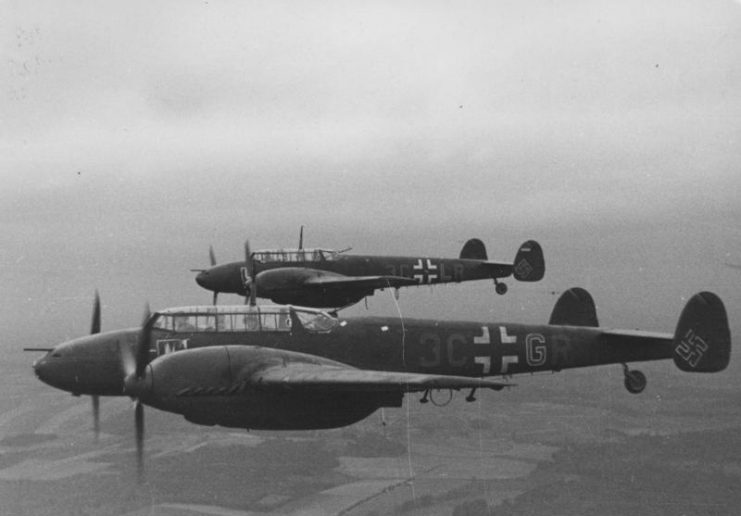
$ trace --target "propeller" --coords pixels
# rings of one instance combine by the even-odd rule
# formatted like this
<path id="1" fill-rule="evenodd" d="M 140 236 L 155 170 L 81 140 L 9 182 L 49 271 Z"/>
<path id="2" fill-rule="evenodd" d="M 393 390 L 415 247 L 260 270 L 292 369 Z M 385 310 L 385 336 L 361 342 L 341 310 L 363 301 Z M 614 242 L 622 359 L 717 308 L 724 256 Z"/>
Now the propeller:
<path id="1" fill-rule="evenodd" d="M 100 333 L 101 327 L 101 310 L 100 299 L 98 291 L 96 289 L 95 294 L 93 312 L 90 334 L 95 334 Z"/>
<path id="2" fill-rule="evenodd" d="M 135 408 L 135 432 L 136 440 L 137 462 L 137 474 L 140 481 L 143 477 L 144 469 L 143 455 L 144 449 L 144 417 L 143 406 L 139 400 L 137 400 Z"/>
<path id="3" fill-rule="evenodd" d="M 303 250 L 303 233 L 304 227 L 302 224 L 300 227 L 300 233 L 298 250 L 300 251 Z"/>
<path id="4" fill-rule="evenodd" d="M 212 244 L 209 247 L 209 260 L 211 269 L 217 265 L 217 263 Z M 208 269 L 201 268 L 193 268 L 189 271 L 204 274 Z M 216 305 L 218 298 L 218 291 L 214 291 L 213 296 L 213 304 Z M 198 281 L 198 278 L 195 279 Z"/>
<path id="5" fill-rule="evenodd" d="M 90 333 L 91 335 L 100 333 L 101 329 L 101 310 L 100 299 L 98 291 L 96 289 L 95 294 L 91 327 Z M 98 442 L 100 431 L 100 401 L 98 395 L 92 395 L 93 426 L 95 441 Z"/>
<path id="6" fill-rule="evenodd" d="M 245 261 L 247 276 L 245 279 L 245 288 L 249 287 L 249 306 L 256 306 L 257 288 L 255 269 L 253 257 L 250 248 L 249 242 L 247 239 L 244 244 L 245 256 Z"/>
<path id="7" fill-rule="evenodd" d="M 144 451 L 144 416 L 143 405 L 141 401 L 141 394 L 147 388 L 143 380 L 149 359 L 150 346 L 149 346 L 151 330 L 155 320 L 151 315 L 148 303 L 145 307 L 144 318 L 135 350 L 128 348 L 121 348 L 122 356 L 122 364 L 124 375 L 124 383 L 123 392 L 135 400 L 135 435 L 137 458 L 137 468 L 139 480 L 142 480 L 144 469 L 143 459 Z"/>
<path id="8" fill-rule="evenodd" d="M 210 245 L 209 248 L 209 258 L 211 267 L 213 268 L 217 263 L 212 245 Z M 213 295 L 212 304 L 215 305 L 217 304 L 218 296 L 218 291 L 214 291 Z"/>
<path id="9" fill-rule="evenodd" d="M 93 427 L 96 444 L 99 440 L 100 428 L 100 404 L 98 395 L 91 395 L 92 404 L 93 422 Z"/>

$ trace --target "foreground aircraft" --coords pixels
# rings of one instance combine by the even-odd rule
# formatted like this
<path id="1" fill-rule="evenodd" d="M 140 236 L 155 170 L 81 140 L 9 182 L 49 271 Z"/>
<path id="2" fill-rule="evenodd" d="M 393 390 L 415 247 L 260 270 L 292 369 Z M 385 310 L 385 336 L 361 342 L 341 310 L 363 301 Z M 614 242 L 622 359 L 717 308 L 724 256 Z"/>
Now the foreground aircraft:
<path id="1" fill-rule="evenodd" d="M 34 363 L 35 374 L 45 383 L 78 395 L 109 396 L 126 395 L 136 399 L 136 434 L 140 459 L 143 439 L 143 404 L 181 415 L 195 424 L 255 429 L 282 430 L 338 428 L 362 420 L 381 407 L 400 407 L 405 393 L 422 392 L 421 402 L 446 403 L 456 390 L 470 390 L 465 400 L 473 402 L 476 389 L 500 390 L 513 385 L 508 380 L 512 375 L 611 364 L 623 364 L 625 386 L 630 393 L 642 393 L 647 379 L 640 371 L 628 369 L 628 362 L 672 359 L 680 370 L 691 372 L 718 372 L 729 364 L 731 341 L 724 303 L 714 293 L 702 292 L 692 297 L 685 306 L 673 334 L 599 328 L 593 298 L 580 287 L 566 291 L 556 303 L 548 325 L 447 321 L 385 317 L 337 318 L 317 309 L 287 306 L 215 305 L 165 309 L 148 316 L 143 327 L 95 334 L 59 344 Z M 100 312 L 93 316 L 93 329 L 100 329 Z"/>
<path id="2" fill-rule="evenodd" d="M 378 289 L 488 279 L 494 279 L 497 294 L 505 294 L 508 286 L 498 280 L 513 275 L 518 281 L 535 282 L 543 278 L 545 270 L 543 254 L 540 245 L 532 240 L 522 243 L 512 263 L 489 261 L 484 244 L 479 239 L 471 239 L 463 246 L 458 259 L 360 255 L 344 254 L 348 250 L 306 249 L 300 244 L 298 249 L 261 250 L 250 253 L 249 244 L 245 244 L 245 261 L 217 265 L 212 248 L 210 252 L 211 269 L 199 270 L 196 281 L 200 286 L 214 292 L 214 305 L 220 292 L 250 296 L 253 284 L 258 297 L 266 298 L 276 303 L 322 308 L 342 308 L 358 302 Z"/>

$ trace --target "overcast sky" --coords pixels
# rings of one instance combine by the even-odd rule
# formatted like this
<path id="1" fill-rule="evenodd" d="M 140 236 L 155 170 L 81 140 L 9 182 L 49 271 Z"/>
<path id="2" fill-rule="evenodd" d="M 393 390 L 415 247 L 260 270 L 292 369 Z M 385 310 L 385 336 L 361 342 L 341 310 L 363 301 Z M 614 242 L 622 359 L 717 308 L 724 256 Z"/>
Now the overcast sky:
<path id="1" fill-rule="evenodd" d="M 93 290 L 99 287 L 104 298 L 104 325 L 134 324 L 146 298 L 158 307 L 209 301 L 187 269 L 206 265 L 208 244 L 214 244 L 220 261 L 239 259 L 243 239 L 249 237 L 255 248 L 295 245 L 299 224 L 307 225 L 307 245 L 355 248 L 356 252 L 456 256 L 465 238 L 482 237 L 494 258 L 511 259 L 520 241 L 536 237 L 545 247 L 548 276 L 539 286 L 512 286 L 507 298 L 494 297 L 491 286 L 460 286 L 402 295 L 405 310 L 418 315 L 527 315 L 546 320 L 553 292 L 578 284 L 591 288 L 613 314 L 607 321 L 670 331 L 684 298 L 703 288 L 719 291 L 738 313 L 740 274 L 721 263 L 741 260 L 741 3 L 728 1 L 524 2 L 184 2 L 6 1 L 0 4 L 2 71 L 0 75 L 0 276 L 3 286 L 0 323 L 36 340 L 85 332 Z M 382 304 L 377 294 L 370 307 L 387 314 L 394 304 Z M 42 310 L 52 329 L 34 324 L 34 312 Z M 660 309 L 665 320 L 641 316 Z"/>

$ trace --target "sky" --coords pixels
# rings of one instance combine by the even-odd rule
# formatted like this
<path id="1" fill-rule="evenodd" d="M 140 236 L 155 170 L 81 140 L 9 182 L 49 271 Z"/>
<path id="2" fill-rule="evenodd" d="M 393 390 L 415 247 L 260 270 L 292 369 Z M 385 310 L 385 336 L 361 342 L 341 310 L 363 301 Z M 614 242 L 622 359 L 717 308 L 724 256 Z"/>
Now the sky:
<path id="1" fill-rule="evenodd" d="M 520 242 L 534 237 L 545 247 L 547 279 L 535 285 L 510 284 L 510 293 L 499 299 L 489 283 L 402 291 L 399 310 L 415 316 L 544 322 L 557 293 L 577 284 L 593 292 L 606 324 L 670 332 L 685 300 L 697 290 L 715 290 L 725 299 L 732 321 L 741 309 L 741 273 L 722 264 L 741 262 L 741 3 L 728 1 L 411 2 L 147 2 L 35 1 L 0 2 L 0 218 L 1 346 L 46 345 L 87 332 L 94 290 L 102 292 L 104 329 L 138 324 L 147 300 L 154 308 L 209 302 L 211 296 L 197 287 L 189 269 L 206 266 L 210 244 L 221 262 L 239 259 L 246 237 L 255 249 L 296 245 L 299 225 L 306 225 L 306 245 L 352 249 L 357 253 L 456 257 L 466 238 L 481 237 L 493 259 L 511 260 Z M 398 313 L 392 298 L 381 292 L 348 313 Z"/>

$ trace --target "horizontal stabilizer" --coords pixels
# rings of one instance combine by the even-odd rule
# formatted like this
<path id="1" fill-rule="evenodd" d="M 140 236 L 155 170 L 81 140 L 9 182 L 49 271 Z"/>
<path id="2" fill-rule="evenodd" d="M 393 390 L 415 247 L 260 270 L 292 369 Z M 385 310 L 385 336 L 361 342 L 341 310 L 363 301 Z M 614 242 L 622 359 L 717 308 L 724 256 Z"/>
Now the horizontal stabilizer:
<path id="1" fill-rule="evenodd" d="M 470 239 L 466 242 L 461 250 L 459 258 L 462 259 L 471 259 L 484 261 L 488 260 L 486 249 L 484 244 L 481 240 L 474 238 L 475 239 Z"/>
<path id="2" fill-rule="evenodd" d="M 710 292 L 702 292 L 695 295 L 689 300 L 681 314 L 674 336 L 673 345 L 673 358 L 676 365 L 680 370 L 691 372 L 718 372 L 726 368 L 730 360 L 731 340 L 726 311 L 722 302 L 718 296 Z"/>
<path id="3" fill-rule="evenodd" d="M 599 327 L 594 301 L 592 297 L 586 290 L 576 287 L 568 290 L 561 295 L 554 307 L 549 322 L 550 325 L 561 325 L 591 327 Z"/>
<path id="4" fill-rule="evenodd" d="M 522 244 L 518 250 L 515 258 L 514 263 L 509 263 L 490 261 L 485 261 L 481 264 L 493 278 L 502 278 L 514 274 L 515 279 L 520 281 L 531 282 L 539 281 L 543 278 L 545 271 L 545 267 L 543 254 L 541 246 L 533 239 Z M 467 241 L 467 245 L 476 239 Z"/>

